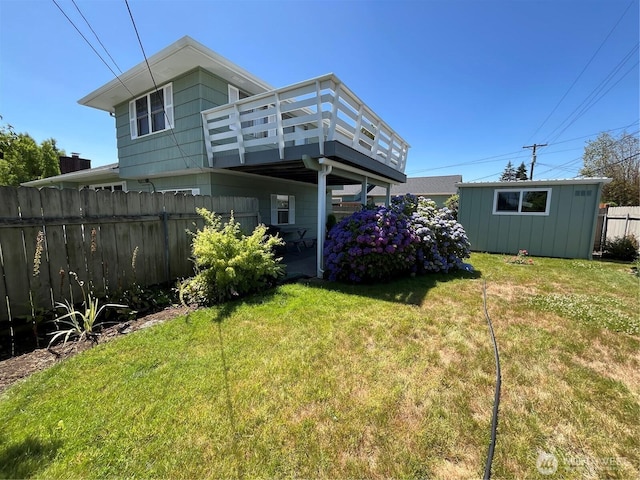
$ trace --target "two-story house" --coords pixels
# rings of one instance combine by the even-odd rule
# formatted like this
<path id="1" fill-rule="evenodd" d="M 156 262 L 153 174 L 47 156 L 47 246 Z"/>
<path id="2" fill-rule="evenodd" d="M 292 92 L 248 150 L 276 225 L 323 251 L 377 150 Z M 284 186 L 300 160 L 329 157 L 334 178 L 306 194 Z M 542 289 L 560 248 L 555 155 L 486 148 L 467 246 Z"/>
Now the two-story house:
<path id="1" fill-rule="evenodd" d="M 186 36 L 79 100 L 80 104 L 106 111 L 115 118 L 119 163 L 27 183 L 28 186 L 42 186 L 108 188 L 129 191 L 181 192 L 217 196 L 249 196 L 258 198 L 263 223 L 308 230 L 308 236 L 318 239 L 318 275 L 321 271 L 322 242 L 326 219 L 331 207 L 330 187 L 342 185 L 360 185 L 364 191 L 372 185 L 382 187 L 389 198 L 391 185 L 406 182 L 404 171 L 410 145 L 332 73 L 281 88 L 275 88 L 201 44 Z"/>

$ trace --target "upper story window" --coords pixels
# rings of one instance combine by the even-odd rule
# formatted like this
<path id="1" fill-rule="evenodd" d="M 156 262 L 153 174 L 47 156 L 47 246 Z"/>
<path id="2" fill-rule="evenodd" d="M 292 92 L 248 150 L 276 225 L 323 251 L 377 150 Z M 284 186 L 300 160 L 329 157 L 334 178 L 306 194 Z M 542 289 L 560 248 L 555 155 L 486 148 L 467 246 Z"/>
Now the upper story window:
<path id="1" fill-rule="evenodd" d="M 133 139 L 172 128 L 174 122 L 172 84 L 170 83 L 157 90 L 150 92 L 145 95 L 133 100 L 129 104 L 129 111 L 131 138 Z"/>
<path id="2" fill-rule="evenodd" d="M 549 215 L 551 192 L 551 188 L 534 188 L 530 189 L 496 189 L 494 192 L 493 214 L 502 215 Z"/>

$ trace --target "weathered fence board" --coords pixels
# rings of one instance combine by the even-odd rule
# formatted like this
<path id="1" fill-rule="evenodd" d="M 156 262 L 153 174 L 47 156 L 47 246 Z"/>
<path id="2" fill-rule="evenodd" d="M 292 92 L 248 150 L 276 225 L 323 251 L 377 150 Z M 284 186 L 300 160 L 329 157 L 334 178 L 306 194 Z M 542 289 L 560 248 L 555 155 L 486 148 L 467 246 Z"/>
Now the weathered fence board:
<path id="1" fill-rule="evenodd" d="M 193 274 L 193 264 L 190 260 L 192 237 L 186 232 L 203 226 L 203 220 L 196 212 L 196 207 L 204 207 L 228 218 L 232 210 L 245 231 L 251 231 L 259 222 L 258 203 L 256 198 L 194 196 L 179 194 L 95 191 L 86 189 L 81 191 L 69 190 L 0 187 L 0 336 L 6 336 L 11 329 L 12 318 L 33 319 L 41 310 L 51 310 L 56 302 L 82 302 L 82 292 L 69 273 L 74 272 L 97 296 L 112 296 L 134 284 L 146 286 L 170 282 Z"/>
<path id="2" fill-rule="evenodd" d="M 618 237 L 633 235 L 640 241 L 640 206 L 629 206 L 627 207 L 607 207 L 601 208 L 599 213 L 594 247 L 594 251 L 602 251 L 605 241 L 610 241 Z"/>
<path id="3" fill-rule="evenodd" d="M 633 207 L 609 207 L 606 213 L 606 236 L 607 240 L 611 240 L 617 237 L 621 237 L 629 235 L 633 235 L 640 240 L 640 206 Z"/>

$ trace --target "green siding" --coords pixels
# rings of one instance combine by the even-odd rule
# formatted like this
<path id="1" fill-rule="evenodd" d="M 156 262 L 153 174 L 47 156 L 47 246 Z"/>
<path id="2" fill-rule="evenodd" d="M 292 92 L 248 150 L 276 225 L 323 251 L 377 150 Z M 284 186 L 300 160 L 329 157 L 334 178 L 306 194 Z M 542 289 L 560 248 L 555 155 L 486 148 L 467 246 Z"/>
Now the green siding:
<path id="1" fill-rule="evenodd" d="M 527 188 L 526 184 L 506 185 L 502 187 L 490 186 L 482 187 L 476 186 L 470 187 L 462 185 L 459 190 L 460 198 L 459 220 L 465 229 L 470 240 L 473 250 L 496 253 L 515 254 L 520 249 L 526 249 L 531 255 L 567 258 L 591 258 L 593 246 L 593 238 L 599 198 L 599 184 L 563 184 L 551 183 L 547 185 L 537 185 L 531 188 L 551 188 L 551 200 L 549 216 L 521 215 L 493 215 L 493 207 L 494 189 Z"/>
<path id="2" fill-rule="evenodd" d="M 173 85 L 174 125 L 173 131 L 167 131 L 149 135 L 132 140 L 130 135 L 128 101 L 116 107 L 116 127 L 120 175 L 124 178 L 132 178 L 150 176 L 160 173 L 186 169 L 197 169 L 208 166 L 202 128 L 201 111 L 228 102 L 227 83 L 209 72 L 197 68 L 172 80 Z"/>
<path id="3" fill-rule="evenodd" d="M 212 191 L 211 195 L 218 196 L 249 196 L 258 198 L 261 220 L 264 224 L 269 224 L 271 220 L 271 194 L 283 194 L 295 196 L 295 226 L 308 229 L 307 238 L 317 238 L 317 190 L 316 186 L 293 182 L 281 181 L 274 178 L 260 177 L 253 175 L 243 175 L 221 174 L 211 174 L 210 182 Z"/>

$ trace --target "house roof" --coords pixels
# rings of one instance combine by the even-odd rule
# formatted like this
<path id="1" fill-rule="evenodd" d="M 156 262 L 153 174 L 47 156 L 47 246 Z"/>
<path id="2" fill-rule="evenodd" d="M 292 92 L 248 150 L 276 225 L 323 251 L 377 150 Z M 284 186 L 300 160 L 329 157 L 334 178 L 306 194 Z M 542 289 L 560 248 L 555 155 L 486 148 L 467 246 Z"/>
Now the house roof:
<path id="1" fill-rule="evenodd" d="M 449 175 L 447 176 L 419 177 L 408 177 L 406 183 L 397 184 L 391 185 L 391 195 L 398 195 L 413 194 L 418 196 L 441 195 L 454 195 L 457 191 L 457 184 L 462 182 L 462 175 Z M 333 196 L 348 195 L 357 195 L 361 190 L 361 185 L 345 185 L 342 190 L 333 190 Z M 386 190 L 382 187 L 377 186 L 368 193 L 368 196 L 382 196 L 386 195 Z"/>
<path id="2" fill-rule="evenodd" d="M 600 177 L 575 177 L 577 178 L 565 179 L 529 180 L 524 181 L 504 182 L 478 182 L 460 183 L 456 185 L 461 188 L 501 187 L 519 189 L 517 188 L 556 185 L 596 184 L 599 183 L 606 184 L 611 182 L 612 178 Z"/>
<path id="3" fill-rule="evenodd" d="M 119 163 L 113 163 L 106 165 L 77 171 L 22 183 L 21 186 L 34 187 L 45 187 L 54 185 L 58 185 L 62 183 L 86 183 L 105 182 L 113 180 L 119 180 Z"/>
<path id="4" fill-rule="evenodd" d="M 167 82 L 176 77 L 197 67 L 201 67 L 237 86 L 252 95 L 268 91 L 275 88 L 249 72 L 188 36 L 185 36 L 152 56 L 148 58 L 148 65 L 144 61 L 123 73 L 118 77 L 80 99 L 77 103 L 110 112 L 115 112 L 115 106 L 154 89 L 154 85 L 160 85 Z M 149 67 L 154 77 L 150 76 Z"/>

